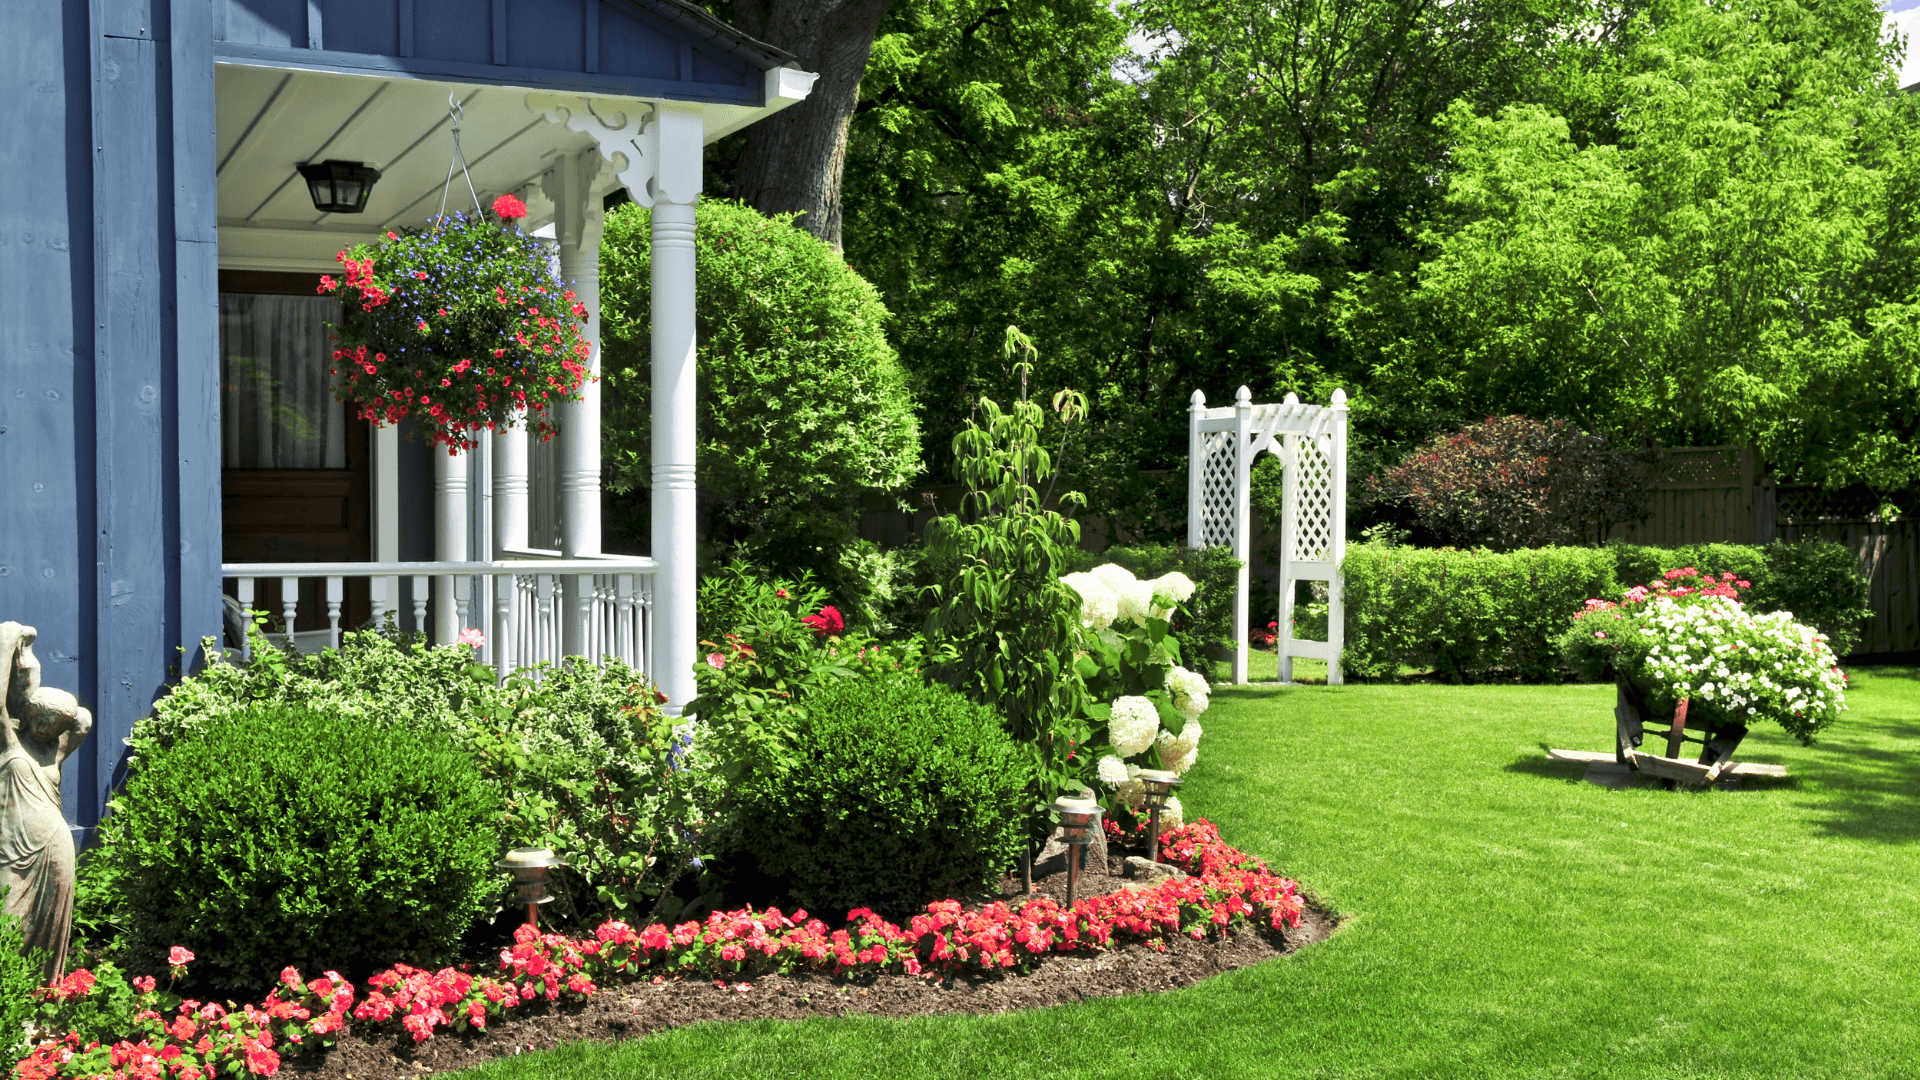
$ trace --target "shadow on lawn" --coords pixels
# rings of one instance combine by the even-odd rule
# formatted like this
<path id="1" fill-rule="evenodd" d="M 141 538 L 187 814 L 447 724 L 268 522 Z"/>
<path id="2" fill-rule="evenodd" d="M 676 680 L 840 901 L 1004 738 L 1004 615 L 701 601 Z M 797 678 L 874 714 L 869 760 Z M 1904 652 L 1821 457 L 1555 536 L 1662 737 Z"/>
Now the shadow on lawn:
<path id="1" fill-rule="evenodd" d="M 1816 826 L 1830 835 L 1890 843 L 1920 842 L 1920 740 L 1911 724 L 1848 723 L 1844 720 L 1792 767 L 1825 797 L 1801 804 L 1801 808 L 1814 813 Z M 1871 734 L 1905 746 L 1893 750 L 1861 745 L 1860 736 Z"/>

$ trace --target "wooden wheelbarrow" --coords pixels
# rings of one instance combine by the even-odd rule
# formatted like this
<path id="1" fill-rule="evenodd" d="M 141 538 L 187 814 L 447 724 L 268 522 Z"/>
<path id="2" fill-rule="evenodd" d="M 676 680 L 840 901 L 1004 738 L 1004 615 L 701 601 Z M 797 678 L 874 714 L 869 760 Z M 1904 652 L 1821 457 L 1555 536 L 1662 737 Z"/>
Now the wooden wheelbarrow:
<path id="1" fill-rule="evenodd" d="M 1608 786 L 1625 786 L 1635 773 L 1660 779 L 1669 791 L 1680 783 L 1706 785 L 1739 776 L 1786 776 L 1785 766 L 1734 762 L 1731 757 L 1748 732 L 1747 727 L 1690 707 L 1690 699 L 1681 699 L 1670 716 L 1658 716 L 1648 707 L 1644 693 L 1622 681 L 1617 683 L 1615 748 L 1611 764 L 1625 767 L 1625 773 L 1602 769 L 1596 776 L 1596 768 L 1609 762 L 1605 752 L 1549 750 L 1551 759 L 1588 764 L 1588 780 Z M 1649 733 L 1656 735 L 1664 729 L 1667 738 L 1665 755 L 1640 750 Z M 1697 760 L 1686 760 L 1680 756 L 1688 743 L 1702 747 Z"/>

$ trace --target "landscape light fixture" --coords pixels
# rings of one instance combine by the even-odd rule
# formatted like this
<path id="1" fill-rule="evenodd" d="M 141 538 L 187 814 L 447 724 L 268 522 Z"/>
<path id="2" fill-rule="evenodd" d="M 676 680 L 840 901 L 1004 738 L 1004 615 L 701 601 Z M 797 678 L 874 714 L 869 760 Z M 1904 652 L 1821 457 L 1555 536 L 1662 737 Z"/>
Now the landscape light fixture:
<path id="1" fill-rule="evenodd" d="M 307 184 L 315 209 L 325 213 L 360 213 L 364 211 L 374 184 L 382 177 L 380 171 L 360 162 L 331 160 L 298 165 L 298 172 Z"/>
<path id="2" fill-rule="evenodd" d="M 545 848 L 515 848 L 508 852 L 505 858 L 495 864 L 496 869 L 508 871 L 512 876 L 515 888 L 515 902 L 527 904 L 527 924 L 538 927 L 538 906 L 552 901 L 554 897 L 548 893 L 551 869 L 568 865 L 552 850 Z"/>
<path id="3" fill-rule="evenodd" d="M 1095 832 L 1099 829 L 1104 810 L 1096 800 L 1074 796 L 1061 796 L 1048 808 L 1058 815 L 1063 842 L 1068 845 L 1068 871 L 1067 908 L 1073 907 L 1077 883 L 1077 875 L 1083 849 L 1092 842 Z"/>
<path id="4" fill-rule="evenodd" d="M 1150 812 L 1150 825 L 1149 862 L 1158 862 L 1160 831 L 1160 816 L 1174 787 L 1184 783 L 1176 773 L 1165 770 L 1140 770 L 1136 777 L 1143 785 L 1145 802 Z"/>

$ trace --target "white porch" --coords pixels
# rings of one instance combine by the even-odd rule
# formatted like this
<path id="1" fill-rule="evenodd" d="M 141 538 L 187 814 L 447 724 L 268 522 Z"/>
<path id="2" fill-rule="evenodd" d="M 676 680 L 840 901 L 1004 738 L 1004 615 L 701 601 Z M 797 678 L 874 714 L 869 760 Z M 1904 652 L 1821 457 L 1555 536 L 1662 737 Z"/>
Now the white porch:
<path id="1" fill-rule="evenodd" d="M 276 582 L 279 596 L 269 617 L 291 629 L 302 615 L 298 580 L 326 611 L 326 630 L 303 633 L 306 645 L 337 640 L 348 582 L 362 582 L 375 616 L 445 643 L 470 626 L 487 634 L 481 659 L 502 671 L 564 656 L 614 655 L 649 674 L 675 709 L 692 697 L 695 644 L 694 361 L 694 230 L 704 145 L 805 97 L 814 77 L 782 66 L 766 70 L 765 106 L 650 98 L 585 98 L 520 87 L 222 62 L 216 72 L 220 271 L 318 274 L 335 270 L 334 253 L 398 227 L 421 224 L 439 209 L 473 211 L 473 198 L 458 170 L 446 187 L 452 140 L 449 99 L 461 106 L 460 142 L 482 206 L 503 192 L 517 195 L 530 209 L 522 227 L 551 238 L 559 271 L 591 313 L 586 331 L 598 375 L 599 249 L 604 197 L 617 186 L 653 210 L 653 557 L 611 556 L 602 552 L 599 386 L 555 410 L 559 433 L 551 446 L 532 445 L 523 429 L 495 433 L 474 451 L 454 457 L 433 449 L 430 502 L 409 491 L 402 469 L 419 456 L 393 428 L 374 429 L 368 438 L 367 561 L 228 561 L 221 568 L 241 603 L 252 608 L 262 582 Z M 361 161 L 382 171 L 363 215 L 319 213 L 295 171 L 299 163 L 332 159 Z M 419 558 L 421 525 L 431 519 L 431 559 Z M 409 532 L 416 555 L 402 558 Z"/>

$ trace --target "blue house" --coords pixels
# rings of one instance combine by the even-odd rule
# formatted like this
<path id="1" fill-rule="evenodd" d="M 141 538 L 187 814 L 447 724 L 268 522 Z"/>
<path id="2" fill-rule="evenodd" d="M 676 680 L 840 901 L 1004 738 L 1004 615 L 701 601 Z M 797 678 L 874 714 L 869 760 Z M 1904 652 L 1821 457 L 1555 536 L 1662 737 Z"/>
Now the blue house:
<path id="1" fill-rule="evenodd" d="M 466 626 L 488 632 L 483 658 L 503 668 L 550 656 L 617 654 L 649 670 L 675 706 L 693 694 L 693 236 L 703 145 L 805 98 L 814 76 L 682 0 L 20 0 L 0 5 L 0 80 L 14 104 L 0 115 L 0 154 L 11 182 L 0 208 L 0 618 L 36 626 L 46 684 L 74 691 L 96 716 L 95 734 L 70 761 L 62 788 L 68 814 L 83 833 L 95 826 L 125 754 L 124 736 L 236 605 L 268 610 L 295 644 L 310 649 L 387 612 L 446 641 Z M 456 134 L 480 201 L 517 193 L 590 310 L 598 310 L 598 245 L 603 199 L 617 186 L 654 209 L 654 532 L 651 558 L 607 556 L 600 549 L 598 399 L 566 406 L 555 443 L 530 446 L 523 432 L 501 434 L 457 458 L 356 420 L 328 394 L 323 353 L 330 300 L 314 288 L 341 248 L 447 209 L 470 209 L 475 198 L 453 164 Z"/>

